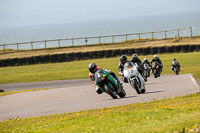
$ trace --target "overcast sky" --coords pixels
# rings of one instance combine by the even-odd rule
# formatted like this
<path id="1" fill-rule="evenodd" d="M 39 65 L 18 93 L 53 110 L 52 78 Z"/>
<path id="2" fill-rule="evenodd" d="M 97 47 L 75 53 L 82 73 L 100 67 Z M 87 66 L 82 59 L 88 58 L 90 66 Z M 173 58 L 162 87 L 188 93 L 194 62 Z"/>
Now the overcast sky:
<path id="1" fill-rule="evenodd" d="M 9 27 L 16 26 L 35 25 L 45 24 L 64 23 L 71 22 L 92 21 L 103 20 L 108 19 L 130 17 L 141 16 L 146 16 L 150 15 L 171 13 L 193 11 L 200 11 L 199 4 L 200 6 L 200 0 L 0 0 L 0 27 Z"/>

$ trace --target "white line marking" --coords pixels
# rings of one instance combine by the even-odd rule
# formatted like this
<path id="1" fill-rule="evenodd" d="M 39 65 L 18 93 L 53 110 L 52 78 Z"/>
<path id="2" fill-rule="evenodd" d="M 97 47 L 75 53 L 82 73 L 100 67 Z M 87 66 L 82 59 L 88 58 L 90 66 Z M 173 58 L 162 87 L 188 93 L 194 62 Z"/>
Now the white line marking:
<path id="1" fill-rule="evenodd" d="M 195 79 L 194 79 L 192 75 L 190 77 L 194 84 L 198 86 L 199 86 Z"/>

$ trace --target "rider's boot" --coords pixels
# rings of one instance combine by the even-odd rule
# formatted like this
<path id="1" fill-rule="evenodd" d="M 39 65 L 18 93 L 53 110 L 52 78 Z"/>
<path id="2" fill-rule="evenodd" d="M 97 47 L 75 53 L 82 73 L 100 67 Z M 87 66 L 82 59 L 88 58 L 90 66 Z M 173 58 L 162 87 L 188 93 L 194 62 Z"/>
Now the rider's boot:
<path id="1" fill-rule="evenodd" d="M 118 80 L 118 81 L 117 93 L 120 93 L 122 88 L 123 88 L 123 83 L 122 83 Z"/>
<path id="2" fill-rule="evenodd" d="M 128 83 L 127 77 L 126 79 L 123 75 L 122 79 L 124 83 Z"/>
<path id="3" fill-rule="evenodd" d="M 101 94 L 104 92 L 99 88 L 96 88 L 96 93 Z"/>

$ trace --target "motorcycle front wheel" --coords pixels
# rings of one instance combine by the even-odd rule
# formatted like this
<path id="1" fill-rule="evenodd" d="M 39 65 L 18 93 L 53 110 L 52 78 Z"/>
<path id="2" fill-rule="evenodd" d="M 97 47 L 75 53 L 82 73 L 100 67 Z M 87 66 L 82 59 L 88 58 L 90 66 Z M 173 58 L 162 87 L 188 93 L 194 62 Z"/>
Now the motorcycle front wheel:
<path id="1" fill-rule="evenodd" d="M 135 78 L 134 80 L 134 84 L 133 82 L 134 86 L 134 87 L 137 93 L 140 94 L 141 94 L 139 84 Z"/>
<path id="2" fill-rule="evenodd" d="M 179 71 L 177 67 L 175 68 L 176 72 L 176 75 L 180 74 L 179 73 Z"/>
<path id="3" fill-rule="evenodd" d="M 154 78 L 157 78 L 158 77 L 157 72 L 157 70 L 154 70 L 153 75 L 154 73 Z"/>
<path id="4" fill-rule="evenodd" d="M 147 82 L 148 73 L 145 69 L 144 73 L 144 77 L 143 75 L 145 82 Z"/>
<path id="5" fill-rule="evenodd" d="M 117 99 L 117 94 L 114 90 L 109 87 L 110 86 L 105 85 L 105 88 L 110 96 L 114 99 Z"/>

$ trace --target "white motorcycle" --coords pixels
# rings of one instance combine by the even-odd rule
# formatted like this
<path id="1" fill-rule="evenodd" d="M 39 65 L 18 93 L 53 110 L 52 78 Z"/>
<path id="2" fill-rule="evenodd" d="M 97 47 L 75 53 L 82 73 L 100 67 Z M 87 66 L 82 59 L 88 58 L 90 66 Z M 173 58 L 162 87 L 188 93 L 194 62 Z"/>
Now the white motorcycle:
<path id="1" fill-rule="evenodd" d="M 133 88 L 135 88 L 135 89 L 138 94 L 145 93 L 146 89 L 145 88 L 145 83 L 144 79 L 140 73 L 138 71 L 136 65 L 135 66 L 132 62 L 128 62 L 124 64 L 124 69 L 123 73 L 125 78 L 127 78 L 128 81 Z"/>

